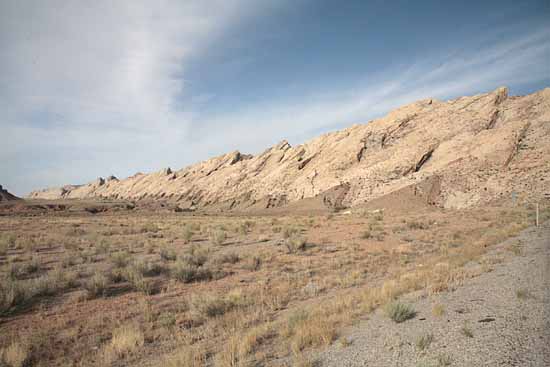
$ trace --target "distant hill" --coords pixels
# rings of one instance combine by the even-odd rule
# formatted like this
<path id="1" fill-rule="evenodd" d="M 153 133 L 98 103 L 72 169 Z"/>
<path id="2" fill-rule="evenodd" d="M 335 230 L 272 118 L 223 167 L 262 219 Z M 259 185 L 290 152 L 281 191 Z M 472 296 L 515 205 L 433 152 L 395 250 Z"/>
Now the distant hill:
<path id="1" fill-rule="evenodd" d="M 426 99 L 398 108 L 382 118 L 323 135 L 295 147 L 284 141 L 255 156 L 233 152 L 174 171 L 168 168 L 151 174 L 139 174 L 120 180 L 114 177 L 102 178 L 88 184 L 36 191 L 30 194 L 29 198 L 86 198 L 103 197 L 125 199 L 159 199 L 176 201 L 181 208 L 212 208 L 222 210 L 253 210 L 296 205 L 311 198 L 328 207 L 351 207 L 364 204 L 393 193 L 406 191 L 419 196 L 433 205 L 449 208 L 477 206 L 504 197 L 538 198 L 547 193 L 550 179 L 550 87 L 526 96 L 508 96 L 507 88 L 499 88 L 493 92 L 446 101 Z"/>
<path id="2" fill-rule="evenodd" d="M 21 200 L 21 199 L 10 193 L 6 190 L 0 185 L 0 202 L 16 200 Z"/>

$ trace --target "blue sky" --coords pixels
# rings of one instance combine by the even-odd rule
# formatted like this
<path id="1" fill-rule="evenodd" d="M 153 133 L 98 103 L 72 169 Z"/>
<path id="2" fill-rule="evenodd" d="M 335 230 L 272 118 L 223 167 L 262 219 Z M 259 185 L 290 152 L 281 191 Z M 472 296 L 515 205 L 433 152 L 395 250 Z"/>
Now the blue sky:
<path id="1" fill-rule="evenodd" d="M 34 189 L 71 183 L 82 183 L 111 174 L 122 177 L 167 167 L 178 168 L 234 149 L 255 154 L 285 138 L 295 145 L 319 134 L 376 118 L 403 104 L 429 97 L 444 99 L 485 92 L 506 84 L 512 94 L 526 94 L 550 85 L 550 2 L 546 1 L 338 1 L 289 0 L 273 1 L 232 0 L 208 1 L 58 1 L 38 2 L 9 0 L 0 2 L 0 83 L 0 184 L 21 196 Z"/>

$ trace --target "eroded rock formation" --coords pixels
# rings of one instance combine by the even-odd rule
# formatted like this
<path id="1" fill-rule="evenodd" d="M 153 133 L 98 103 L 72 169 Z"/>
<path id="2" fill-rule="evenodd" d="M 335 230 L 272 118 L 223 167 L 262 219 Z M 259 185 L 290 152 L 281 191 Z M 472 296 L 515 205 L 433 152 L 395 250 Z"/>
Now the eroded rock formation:
<path id="1" fill-rule="evenodd" d="M 446 207 L 466 207 L 509 196 L 514 192 L 530 197 L 543 196 L 550 180 L 550 88 L 525 96 L 509 97 L 506 88 L 499 88 L 493 92 L 444 102 L 432 99 L 419 101 L 394 110 L 385 117 L 339 131 L 325 134 L 295 147 L 284 141 L 254 156 L 233 152 L 201 162 L 173 172 L 169 169 L 149 174 L 138 174 L 125 179 L 102 179 L 90 184 L 37 191 L 30 194 L 30 198 L 75 198 L 108 197 L 123 199 L 161 198 L 177 201 L 181 208 L 216 207 L 227 210 L 281 206 L 307 198 L 320 197 L 325 193 L 338 192 L 336 196 L 327 194 L 323 200 L 333 206 L 348 207 L 364 203 L 412 185 L 418 185 L 430 178 L 437 177 L 437 189 L 429 194 L 429 203 Z"/>

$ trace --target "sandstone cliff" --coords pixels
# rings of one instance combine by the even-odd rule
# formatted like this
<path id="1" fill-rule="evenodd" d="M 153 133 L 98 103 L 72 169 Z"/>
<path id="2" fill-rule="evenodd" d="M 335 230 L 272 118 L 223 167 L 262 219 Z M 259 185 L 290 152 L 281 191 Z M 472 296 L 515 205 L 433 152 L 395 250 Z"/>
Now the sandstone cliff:
<path id="1" fill-rule="evenodd" d="M 138 174 L 125 179 L 100 179 L 88 184 L 31 192 L 29 198 L 79 198 L 102 197 L 129 199 L 161 198 L 177 201 L 181 207 L 198 208 L 211 207 L 225 210 L 278 207 L 304 199 L 318 197 L 329 207 L 346 207 L 355 206 L 406 188 L 418 189 L 431 204 L 447 207 L 464 207 L 477 205 L 516 193 L 529 198 L 541 197 L 549 190 L 550 170 L 550 87 L 527 96 L 510 97 L 506 88 L 499 88 L 493 92 L 444 102 L 433 99 L 422 100 L 400 108 L 379 119 L 323 135 L 295 147 L 284 141 L 255 156 L 233 152 L 192 165 L 177 171 L 167 169 L 149 174 Z"/>

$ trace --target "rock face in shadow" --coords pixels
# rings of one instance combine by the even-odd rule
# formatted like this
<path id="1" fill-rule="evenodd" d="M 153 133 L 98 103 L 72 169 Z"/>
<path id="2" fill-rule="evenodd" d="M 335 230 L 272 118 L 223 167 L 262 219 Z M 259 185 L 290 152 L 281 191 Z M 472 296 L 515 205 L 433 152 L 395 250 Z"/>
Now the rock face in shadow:
<path id="1" fill-rule="evenodd" d="M 492 92 L 448 101 L 422 100 L 394 110 L 385 117 L 339 131 L 328 133 L 295 147 L 284 141 L 255 156 L 233 152 L 174 171 L 167 169 L 148 174 L 138 174 L 125 179 L 99 179 L 89 184 L 42 190 L 31 193 L 29 198 L 111 198 L 136 200 L 160 198 L 177 202 L 179 207 L 191 209 L 217 207 L 221 210 L 246 210 L 250 208 L 270 208 L 295 203 L 308 198 L 318 198 L 339 188 L 337 198 L 331 197 L 321 201 L 336 207 L 350 207 L 363 204 L 405 188 L 420 185 L 428 179 L 437 176 L 438 180 L 437 190 L 430 193 L 429 202 L 433 205 L 458 208 L 480 205 L 493 200 L 519 194 L 528 199 L 544 197 L 550 177 L 550 87 L 527 96 L 510 97 L 505 87 Z"/>
<path id="2" fill-rule="evenodd" d="M 20 198 L 10 193 L 1 186 L 3 185 L 0 185 L 0 202 L 10 201 L 17 200 L 21 200 Z"/>

